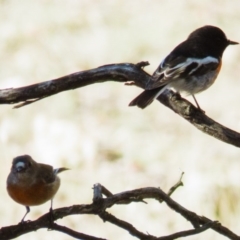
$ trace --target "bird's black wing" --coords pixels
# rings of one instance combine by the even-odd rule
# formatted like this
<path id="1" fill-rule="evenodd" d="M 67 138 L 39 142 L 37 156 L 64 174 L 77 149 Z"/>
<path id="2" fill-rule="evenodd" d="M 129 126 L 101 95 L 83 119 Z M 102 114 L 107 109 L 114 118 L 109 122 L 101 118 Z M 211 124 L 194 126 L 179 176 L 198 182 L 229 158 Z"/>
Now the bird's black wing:
<path id="1" fill-rule="evenodd" d="M 216 70 L 220 65 L 219 66 L 219 61 L 218 59 L 213 57 L 208 56 L 200 59 L 196 58 L 191 58 L 179 57 L 173 58 L 165 62 L 161 63 L 157 70 L 153 74 L 152 78 L 154 82 L 146 88 L 148 89 L 148 90 L 157 88 L 163 86 L 164 86 L 173 81 L 177 79 L 187 78 L 193 75 L 196 76 L 202 76 L 210 72 L 211 71 Z"/>

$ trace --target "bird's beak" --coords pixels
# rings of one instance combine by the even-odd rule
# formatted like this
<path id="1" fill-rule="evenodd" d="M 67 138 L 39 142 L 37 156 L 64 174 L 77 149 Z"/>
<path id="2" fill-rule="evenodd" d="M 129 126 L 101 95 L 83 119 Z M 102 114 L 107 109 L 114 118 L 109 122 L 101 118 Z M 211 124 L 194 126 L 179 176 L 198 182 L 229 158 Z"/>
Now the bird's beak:
<path id="1" fill-rule="evenodd" d="M 234 41 L 228 40 L 228 44 L 231 45 L 235 45 L 240 43 Z"/>

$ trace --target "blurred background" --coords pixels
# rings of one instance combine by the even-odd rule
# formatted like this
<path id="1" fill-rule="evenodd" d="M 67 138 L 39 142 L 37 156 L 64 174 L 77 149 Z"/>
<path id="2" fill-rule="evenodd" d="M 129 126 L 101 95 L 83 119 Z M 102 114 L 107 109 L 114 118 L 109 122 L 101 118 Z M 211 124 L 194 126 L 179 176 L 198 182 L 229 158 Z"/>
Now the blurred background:
<path id="1" fill-rule="evenodd" d="M 93 184 L 99 182 L 114 193 L 144 187 L 160 187 L 166 191 L 178 181 L 182 171 L 184 171 L 184 187 L 178 189 L 173 195 L 173 199 L 188 209 L 197 213 L 218 221 L 239 235 L 240 195 L 240 150 L 234 146 L 228 145 L 201 132 L 170 110 L 156 102 L 144 110 L 128 107 L 128 103 L 143 90 L 133 87 L 128 87 L 121 83 L 106 82 L 59 94 L 19 109 L 12 109 L 13 105 L 0 105 L 0 157 L 1 161 L 0 176 L 0 227 L 17 224 L 25 213 L 25 208 L 12 201 L 6 191 L 6 179 L 10 169 L 12 159 L 18 155 L 29 154 L 37 161 L 59 167 L 64 166 L 72 169 L 61 174 L 62 184 L 54 200 L 54 208 L 91 203 Z M 223 0 L 216 1 L 202 0 L 182 1 L 134 0 L 130 1 L 122 0 L 109 1 L 75 0 L 8 1 L 0 0 L 0 59 L 1 63 L 0 76 L 0 88 L 20 87 L 60 77 L 74 72 L 90 69 L 109 63 L 149 61 L 151 65 L 145 69 L 149 74 L 153 72 L 161 61 L 177 44 L 186 39 L 190 32 L 206 24 L 215 25 L 223 29 L 229 39 L 240 42 L 239 20 L 240 0 L 227 1 Z M 197 96 L 200 105 L 210 117 L 222 124 L 239 132 L 240 128 L 240 113 L 239 109 L 240 93 L 239 69 L 240 65 L 240 46 L 231 46 L 224 52 L 222 69 L 217 81 L 211 88 Z M 158 236 L 166 235 L 192 228 L 191 224 L 163 204 L 159 205 L 156 201 L 149 200 L 147 205 L 138 203 L 111 208 L 109 212 L 124 220 L 131 222 L 139 230 Z M 109 239 L 134 239 L 126 232 L 108 223 L 103 223 L 97 216 L 71 216 L 56 222 L 87 234 Z M 26 240 L 55 239 L 66 240 L 71 238 L 64 234 L 43 229 L 18 238 Z M 49 210 L 50 202 L 41 206 L 33 207 L 27 219 L 34 220 Z M 198 235 L 188 239 L 227 239 L 210 230 Z"/>

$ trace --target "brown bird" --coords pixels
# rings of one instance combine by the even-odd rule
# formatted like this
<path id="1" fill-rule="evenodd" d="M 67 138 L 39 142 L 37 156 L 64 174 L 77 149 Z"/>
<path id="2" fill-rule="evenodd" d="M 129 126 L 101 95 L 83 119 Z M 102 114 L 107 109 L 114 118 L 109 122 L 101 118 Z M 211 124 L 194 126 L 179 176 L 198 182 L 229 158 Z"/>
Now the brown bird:
<path id="1" fill-rule="evenodd" d="M 13 159 L 11 170 L 8 176 L 7 181 L 7 190 L 10 197 L 16 202 L 25 206 L 27 211 L 20 222 L 24 222 L 25 217 L 30 211 L 30 206 L 34 206 L 43 204 L 49 200 L 51 201 L 50 213 L 52 210 L 52 200 L 54 196 L 57 192 L 60 186 L 60 178 L 56 175 L 63 171 L 68 170 L 68 168 L 59 168 L 55 169 L 51 166 L 46 164 L 38 163 L 32 159 L 30 155 L 23 155 L 17 157 Z"/>

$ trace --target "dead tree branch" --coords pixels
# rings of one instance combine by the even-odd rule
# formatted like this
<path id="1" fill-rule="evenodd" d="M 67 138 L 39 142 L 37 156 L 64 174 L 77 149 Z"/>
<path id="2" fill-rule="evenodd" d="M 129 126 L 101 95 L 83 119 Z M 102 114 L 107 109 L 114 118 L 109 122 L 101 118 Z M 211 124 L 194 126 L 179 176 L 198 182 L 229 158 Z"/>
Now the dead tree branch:
<path id="1" fill-rule="evenodd" d="M 83 87 L 91 84 L 111 81 L 128 83 L 130 81 L 133 83 L 125 85 L 135 85 L 144 89 L 152 81 L 151 76 L 141 69 L 149 63 L 143 62 L 137 64 L 125 63 L 105 65 L 94 69 L 78 72 L 56 79 L 19 88 L 9 88 L 0 90 L 0 104 L 19 104 L 14 106 L 17 108 L 33 103 L 42 99 L 56 94 L 65 91 Z M 206 115 L 189 102 L 177 94 L 172 91 L 167 91 L 160 95 L 158 99 L 160 102 L 182 117 L 198 129 L 207 134 L 229 144 L 240 147 L 240 134 L 218 123 Z"/>
<path id="2" fill-rule="evenodd" d="M 234 240 L 240 239 L 240 236 L 238 236 L 227 228 L 223 226 L 219 223 L 202 216 L 200 216 L 193 212 L 188 210 L 176 202 L 167 194 L 159 188 L 149 187 L 113 194 L 103 186 L 100 184 L 95 184 L 93 188 L 93 203 L 89 204 L 75 205 L 68 207 L 61 208 L 53 210 L 53 221 L 72 215 L 86 214 L 97 215 L 105 222 L 107 221 L 129 232 L 133 236 L 139 239 L 150 240 L 173 240 L 182 237 L 186 237 L 191 235 L 198 234 L 209 229 L 211 229 L 228 238 Z M 192 229 L 179 232 L 166 236 L 157 237 L 140 231 L 131 224 L 114 216 L 107 212 L 107 209 L 110 208 L 116 204 L 129 204 L 133 202 L 144 202 L 143 199 L 155 199 L 160 203 L 165 202 L 169 208 L 173 210 L 191 223 L 194 228 Z M 12 239 L 32 231 L 35 231 L 42 228 L 47 228 L 65 233 L 77 239 L 90 240 L 103 240 L 104 238 L 95 237 L 81 233 L 49 221 L 50 217 L 49 212 L 34 221 L 25 222 L 21 224 L 0 228 L 0 239 Z M 180 184 L 175 184 L 175 190 L 183 184 Z M 105 198 L 102 196 L 106 194 Z"/>

